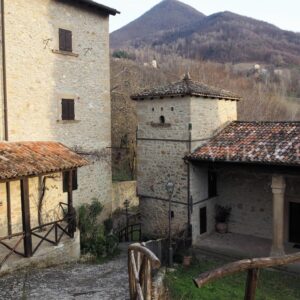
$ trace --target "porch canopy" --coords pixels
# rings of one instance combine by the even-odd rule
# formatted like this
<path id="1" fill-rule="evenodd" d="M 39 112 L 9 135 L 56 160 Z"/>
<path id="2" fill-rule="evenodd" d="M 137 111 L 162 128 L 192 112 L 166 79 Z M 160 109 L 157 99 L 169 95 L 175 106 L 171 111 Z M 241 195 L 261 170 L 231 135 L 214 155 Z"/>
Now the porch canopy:
<path id="1" fill-rule="evenodd" d="M 300 160 L 300 122 L 248 122 L 236 121 L 231 123 L 213 137 L 206 143 L 199 147 L 192 153 L 186 156 L 186 159 L 193 163 L 205 163 L 209 165 L 226 165 L 232 168 L 235 166 L 247 166 L 247 171 L 252 167 L 266 170 L 272 174 L 273 216 L 273 236 L 272 255 L 280 255 L 284 253 L 284 204 L 286 183 L 284 174 L 299 174 Z"/>
<path id="2" fill-rule="evenodd" d="M 9 181 L 19 179 L 25 177 L 38 176 L 55 172 L 73 169 L 87 165 L 88 161 L 62 144 L 57 142 L 0 142 L 0 181 Z"/>
<path id="3" fill-rule="evenodd" d="M 75 231 L 74 222 L 75 219 L 74 214 L 72 192 L 73 170 L 88 164 L 87 160 L 62 144 L 57 142 L 0 142 L 0 182 L 6 183 L 7 209 L 8 236 L 4 237 L 0 237 L 0 243 L 11 251 L 0 263 L 0 267 L 8 258 L 11 254 L 15 253 L 27 257 L 31 257 L 44 240 L 57 245 L 62 235 L 58 237 L 57 232 L 57 228 L 61 228 L 62 231 L 72 237 Z M 67 172 L 68 178 L 67 190 L 68 194 L 68 209 L 67 218 L 50 223 L 41 225 L 40 228 L 31 228 L 30 222 L 29 183 L 29 178 L 46 175 L 60 172 Z M 19 233 L 12 233 L 11 221 L 10 181 L 20 181 L 23 232 Z M 43 237 L 36 233 L 36 229 L 41 229 L 47 226 L 52 226 L 47 234 Z M 38 236 L 41 240 L 34 250 L 32 247 L 32 235 Z M 11 240 L 14 236 L 19 238 L 15 246 L 10 246 L 3 241 L 6 240 Z M 24 245 L 24 254 L 20 253 L 16 249 L 22 240 Z M 55 228 L 55 241 L 51 241 L 48 236 L 53 228 Z M 68 225 L 63 229 L 59 222 L 67 221 Z"/>

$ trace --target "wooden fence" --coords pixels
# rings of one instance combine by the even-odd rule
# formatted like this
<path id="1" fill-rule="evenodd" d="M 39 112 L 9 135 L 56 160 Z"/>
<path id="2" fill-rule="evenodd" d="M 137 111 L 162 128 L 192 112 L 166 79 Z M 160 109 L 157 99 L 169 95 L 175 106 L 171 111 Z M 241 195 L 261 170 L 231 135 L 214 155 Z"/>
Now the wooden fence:
<path id="1" fill-rule="evenodd" d="M 279 266 L 297 262 L 300 262 L 300 252 L 297 253 L 278 257 L 271 257 L 250 259 L 246 259 L 230 263 L 214 270 L 203 273 L 198 278 L 194 279 L 194 282 L 198 288 L 200 288 L 208 283 L 223 277 L 234 274 L 240 272 L 247 271 L 248 273 L 245 290 L 245 300 L 254 300 L 258 281 L 259 271 L 260 269 Z"/>
<path id="2" fill-rule="evenodd" d="M 152 276 L 153 270 L 158 270 L 161 264 L 158 258 L 150 250 L 145 247 L 145 244 L 136 243 L 129 246 L 128 251 L 128 268 L 129 280 L 130 300 L 152 300 Z"/>

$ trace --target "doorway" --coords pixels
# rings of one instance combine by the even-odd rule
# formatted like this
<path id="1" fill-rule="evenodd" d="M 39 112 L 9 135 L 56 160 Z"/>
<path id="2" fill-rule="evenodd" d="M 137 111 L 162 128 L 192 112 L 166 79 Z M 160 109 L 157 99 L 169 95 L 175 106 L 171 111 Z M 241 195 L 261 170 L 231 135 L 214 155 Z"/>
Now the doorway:
<path id="1" fill-rule="evenodd" d="M 293 243 L 300 244 L 300 203 L 290 202 L 289 209 L 289 241 Z"/>
<path id="2" fill-rule="evenodd" d="M 207 209 L 206 207 L 202 207 L 201 209 L 200 207 L 200 234 L 206 233 L 207 231 Z"/>

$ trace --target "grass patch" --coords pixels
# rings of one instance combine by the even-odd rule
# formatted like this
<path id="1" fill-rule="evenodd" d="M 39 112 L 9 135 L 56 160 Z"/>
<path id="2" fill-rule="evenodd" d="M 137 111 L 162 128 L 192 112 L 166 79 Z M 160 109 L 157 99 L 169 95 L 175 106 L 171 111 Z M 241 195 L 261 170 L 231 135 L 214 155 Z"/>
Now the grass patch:
<path id="1" fill-rule="evenodd" d="M 203 300 L 223 300 L 244 299 L 244 294 L 246 278 L 246 273 L 239 273 L 216 281 L 207 285 L 200 289 L 196 288 L 192 280 L 200 274 L 206 271 L 211 270 L 229 262 L 218 259 L 211 258 L 200 261 L 202 262 L 194 262 L 190 268 L 186 269 L 180 266 L 172 273 L 168 273 L 166 279 L 172 300 L 196 299 Z M 258 286 L 256 300 L 300 300 L 300 276 L 268 270 L 262 270 L 260 273 Z"/>

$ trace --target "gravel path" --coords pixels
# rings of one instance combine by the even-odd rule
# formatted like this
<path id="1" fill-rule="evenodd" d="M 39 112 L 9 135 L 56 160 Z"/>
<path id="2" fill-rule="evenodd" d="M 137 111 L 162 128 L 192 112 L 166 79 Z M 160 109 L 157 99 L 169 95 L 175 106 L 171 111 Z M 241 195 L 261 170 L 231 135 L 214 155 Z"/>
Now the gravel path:
<path id="1" fill-rule="evenodd" d="M 92 264 L 76 264 L 61 266 L 39 270 L 30 270 L 18 272 L 4 277 L 0 277 L 0 300 L 19 300 L 17 299 L 28 300 L 34 299 L 43 300 L 67 300 L 71 299 L 82 300 L 90 299 L 113 300 L 123 300 L 128 299 L 128 290 L 127 261 L 126 252 L 122 250 L 122 254 L 112 261 L 100 265 Z"/>

